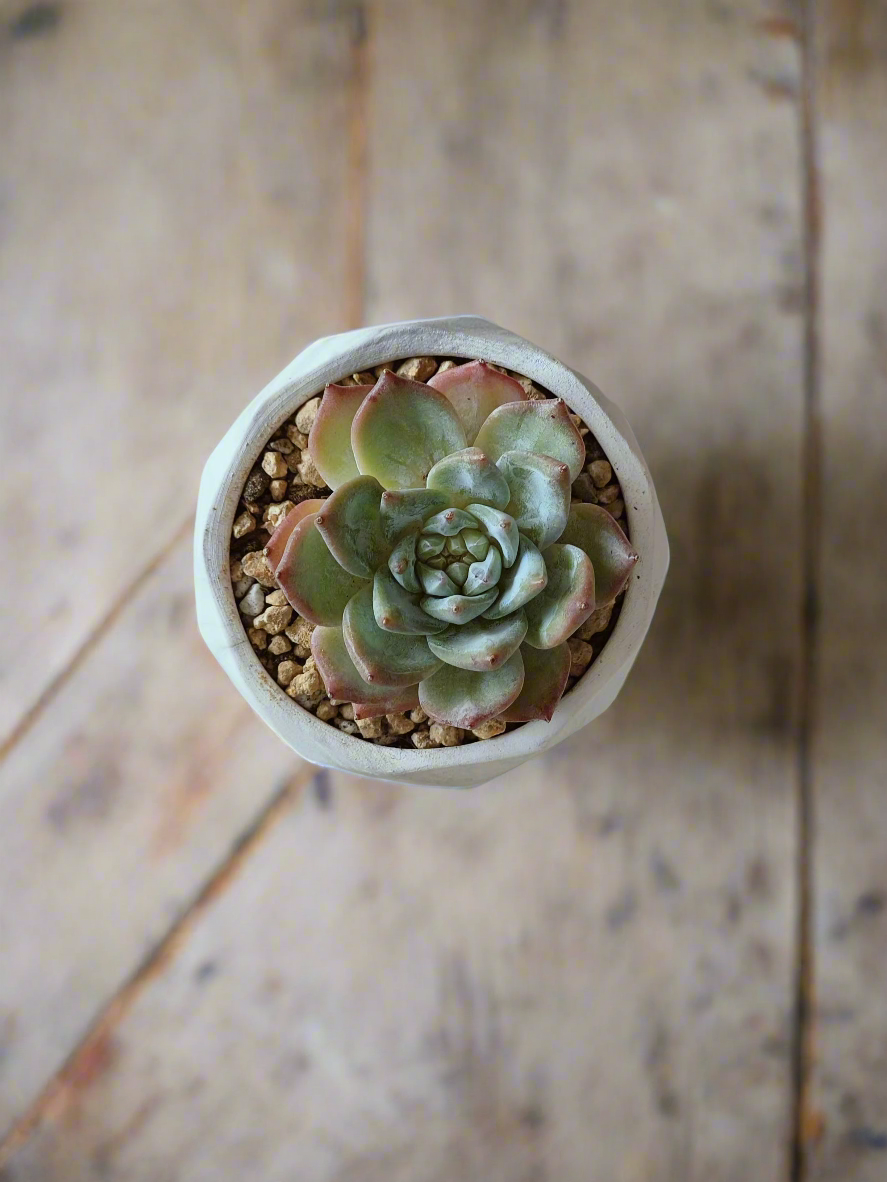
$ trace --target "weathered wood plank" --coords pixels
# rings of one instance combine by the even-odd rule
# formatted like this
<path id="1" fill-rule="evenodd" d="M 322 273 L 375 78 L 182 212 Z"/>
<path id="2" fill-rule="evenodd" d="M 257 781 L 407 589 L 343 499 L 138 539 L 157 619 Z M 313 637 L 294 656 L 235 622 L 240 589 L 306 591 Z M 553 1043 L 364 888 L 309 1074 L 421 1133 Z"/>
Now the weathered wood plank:
<path id="1" fill-rule="evenodd" d="M 4 767 L 0 797 L 0 1111 L 0 1133 L 8 1128 L 74 1046 L 100 1007 L 154 946 L 274 790 L 304 766 L 269 733 L 234 692 L 200 641 L 194 621 L 189 537 L 184 540 L 138 594 Z"/>
<path id="2" fill-rule="evenodd" d="M 0 536 L 11 586 L 6 598 L 15 623 L 0 630 L 0 740 L 54 681 L 87 636 L 189 514 L 204 457 L 243 404 L 308 340 L 344 324 L 347 133 L 352 25 L 345 7 L 273 0 L 121 5 L 114 0 L 74 4 L 0 5 L 0 154 L 3 176 L 0 307 L 3 401 Z"/>
<path id="3" fill-rule="evenodd" d="M 823 414 L 821 632 L 817 741 L 814 748 L 815 854 L 813 872 L 816 925 L 813 1052 L 814 1086 L 808 1121 L 811 1182 L 881 1182 L 887 1174 L 887 864 L 884 833 L 887 816 L 887 634 L 883 625 L 887 574 L 884 476 L 887 441 L 887 286 L 887 11 L 882 4 L 833 4 L 822 6 L 818 97 L 822 216 L 821 333 Z"/>
<path id="4" fill-rule="evenodd" d="M 87 1050 L 62 1103 L 8 1168 L 12 1181 L 201 1181 L 246 1171 L 271 1181 L 299 1175 L 320 1182 L 440 1182 L 454 1178 L 637 1182 L 782 1182 L 790 1137 L 795 734 L 799 582 L 799 450 L 802 422 L 796 47 L 781 10 L 743 4 L 580 3 L 419 5 L 395 0 L 369 8 L 372 81 L 368 320 L 469 309 L 484 312 L 556 350 L 625 403 L 655 470 L 673 540 L 673 567 L 655 630 L 620 703 L 585 735 L 499 784 L 465 796 L 322 778 L 199 925 L 175 962 L 146 988 L 127 1019 Z"/>

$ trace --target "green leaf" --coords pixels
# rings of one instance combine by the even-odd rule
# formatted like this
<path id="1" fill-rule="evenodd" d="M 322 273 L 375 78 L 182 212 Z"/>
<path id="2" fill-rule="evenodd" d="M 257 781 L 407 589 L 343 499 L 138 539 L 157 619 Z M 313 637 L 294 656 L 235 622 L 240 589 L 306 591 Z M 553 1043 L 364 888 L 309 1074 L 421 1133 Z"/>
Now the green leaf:
<path id="1" fill-rule="evenodd" d="M 519 649 L 499 668 L 482 672 L 467 670 L 447 664 L 419 685 L 420 704 L 427 714 L 440 723 L 470 729 L 489 719 L 501 714 L 518 696 L 524 681 L 524 667 Z"/>
<path id="2" fill-rule="evenodd" d="M 550 457 L 529 452 L 509 451 L 500 456 L 498 463 L 512 494 L 506 510 L 514 519 L 521 534 L 526 536 L 541 550 L 559 539 L 566 524 L 570 506 L 571 484 L 567 465 Z"/>
<path id="3" fill-rule="evenodd" d="M 408 534 L 396 545 L 389 558 L 388 565 L 389 569 L 396 580 L 406 591 L 414 594 L 419 592 L 421 588 L 416 570 L 417 534 Z"/>
<path id="4" fill-rule="evenodd" d="M 501 552 L 503 563 L 506 568 L 511 566 L 517 556 L 519 537 L 517 525 L 509 514 L 480 504 L 471 504 L 469 508 L 474 516 L 478 518 L 489 538 L 497 543 Z"/>
<path id="5" fill-rule="evenodd" d="M 390 692 L 390 696 L 380 703 L 354 703 L 354 716 L 356 720 L 373 718 L 392 713 L 399 713 L 417 708 L 419 704 L 418 691 L 418 683 L 407 687 L 393 688 Z"/>
<path id="6" fill-rule="evenodd" d="M 485 558 L 489 549 L 490 543 L 486 536 L 480 530 L 470 529 L 465 529 L 460 535 L 464 543 L 469 554 L 476 560 L 481 560 Z"/>
<path id="7" fill-rule="evenodd" d="M 587 554 L 593 564 L 595 575 L 595 598 L 597 607 L 603 607 L 612 602 L 625 585 L 638 558 L 629 540 L 612 516 L 601 506 L 583 503 L 572 505 L 564 531 L 559 540 L 563 543 L 577 546 Z"/>
<path id="8" fill-rule="evenodd" d="M 436 514 L 425 521 L 423 527 L 422 532 L 427 535 L 440 535 L 446 537 L 456 536 L 463 528 L 477 528 L 479 523 L 475 517 L 460 508 L 449 507 L 445 510 Z"/>
<path id="9" fill-rule="evenodd" d="M 523 606 L 538 595 L 545 587 L 548 581 L 548 575 L 543 557 L 535 545 L 522 535 L 520 540 L 517 558 L 511 568 L 504 572 L 499 581 L 499 597 L 494 605 L 485 614 L 486 619 L 496 619 L 507 615 Z"/>
<path id="10" fill-rule="evenodd" d="M 363 578 L 372 578 L 376 570 L 389 556 L 391 547 L 383 535 L 380 514 L 380 503 L 383 490 L 375 478 L 368 476 L 359 476 L 339 486 L 326 501 L 316 520 L 317 527 L 335 558 L 346 571 Z"/>
<path id="11" fill-rule="evenodd" d="M 515 380 L 479 359 L 437 374 L 429 380 L 429 385 L 443 393 L 453 404 L 464 426 L 468 443 L 472 443 L 481 425 L 496 408 L 507 402 L 524 400 L 527 396 L 522 386 Z"/>
<path id="12" fill-rule="evenodd" d="M 459 588 L 463 587 L 469 574 L 469 565 L 464 562 L 459 561 L 450 563 L 446 569 L 449 577 Z"/>
<path id="13" fill-rule="evenodd" d="M 594 571 L 590 560 L 582 550 L 572 545 L 554 544 L 544 554 L 548 575 L 548 583 L 544 590 L 528 603 L 525 608 L 529 625 L 526 642 L 536 648 L 551 649 L 564 642 L 591 614 L 595 606 L 595 590 Z"/>
<path id="14" fill-rule="evenodd" d="M 475 596 L 455 594 L 442 598 L 427 596 L 420 601 L 421 608 L 431 616 L 446 623 L 461 625 L 469 622 L 484 612 L 495 600 L 498 593 L 495 589 Z"/>
<path id="15" fill-rule="evenodd" d="M 446 663 L 460 668 L 481 671 L 498 668 L 520 647 L 527 630 L 527 621 L 524 613 L 520 611 L 500 621 L 476 620 L 463 626 L 454 627 L 428 640 L 429 648 Z"/>
<path id="16" fill-rule="evenodd" d="M 442 632 L 446 626 L 443 622 L 431 618 L 421 609 L 417 597 L 406 592 L 387 570 L 379 570 L 375 576 L 373 586 L 373 606 L 376 623 L 385 631 L 417 635 L 429 635 Z"/>
<path id="17" fill-rule="evenodd" d="M 308 451 L 316 467 L 330 488 L 335 490 L 338 486 L 358 476 L 359 472 L 351 444 L 351 431 L 353 420 L 362 403 L 373 388 L 369 385 L 349 386 L 330 385 L 326 388 L 308 439 Z"/>
<path id="18" fill-rule="evenodd" d="M 436 557 L 442 553 L 446 544 L 445 539 L 439 536 L 434 537 L 428 536 L 420 536 L 418 540 L 416 552 L 418 559 L 424 561 L 430 558 Z"/>
<path id="19" fill-rule="evenodd" d="M 352 447 L 360 473 L 375 476 L 387 489 L 411 489 L 423 486 L 431 469 L 438 461 L 451 452 L 464 448 L 466 443 L 464 430 L 456 412 L 444 396 L 428 386 L 385 371 L 364 401 L 354 419 L 351 432 Z"/>
<path id="20" fill-rule="evenodd" d="M 422 488 L 402 490 L 388 490 L 382 495 L 381 508 L 383 528 L 386 537 L 393 545 L 406 534 L 420 529 L 426 519 L 433 514 L 448 506 L 448 500 L 442 493 Z"/>
<path id="21" fill-rule="evenodd" d="M 314 625 L 340 625 L 346 604 L 361 587 L 370 588 L 364 580 L 345 571 L 336 561 L 315 525 L 316 513 L 303 518 L 292 532 L 276 574 L 279 584 L 291 606 Z"/>
<path id="22" fill-rule="evenodd" d="M 522 451 L 545 455 L 568 465 L 571 481 L 575 480 L 581 471 L 585 461 L 585 447 L 583 439 L 571 418 L 566 404 L 561 400 L 547 400 L 510 403 L 494 411 L 483 425 L 476 439 L 477 446 L 496 462 L 507 451 Z"/>
<path id="23" fill-rule="evenodd" d="M 468 576 L 463 586 L 464 594 L 469 595 L 475 595 L 498 587 L 503 566 L 501 554 L 497 546 L 491 545 L 485 559 L 472 563 L 468 571 Z"/>
<path id="24" fill-rule="evenodd" d="M 508 722 L 522 722 L 543 719 L 549 722 L 562 696 L 570 674 L 571 662 L 569 647 L 565 642 L 555 647 L 545 650 L 536 649 L 525 643 L 520 650 L 525 669 L 525 678 L 522 690 L 513 703 L 502 711 L 502 717 Z"/>
<path id="25" fill-rule="evenodd" d="M 441 597 L 455 595 L 458 591 L 458 587 L 449 577 L 445 570 L 433 568 L 421 562 L 416 567 L 419 580 L 427 595 Z"/>
<path id="26" fill-rule="evenodd" d="M 379 627 L 376 621 L 373 606 L 373 588 L 367 584 L 348 602 L 343 615 L 343 636 L 348 652 L 363 680 L 373 684 L 400 686 L 415 684 L 435 671 L 440 665 L 439 659 L 431 653 L 424 636 L 410 635 L 387 631 Z"/>
<path id="27" fill-rule="evenodd" d="M 478 448 L 470 447 L 445 457 L 437 463 L 428 475 L 427 486 L 440 491 L 448 497 L 449 504 L 462 507 L 473 501 L 484 503 L 500 509 L 506 509 L 510 495 L 507 483 L 496 465 Z"/>
<path id="28" fill-rule="evenodd" d="M 273 570 L 280 564 L 288 541 L 297 524 L 309 514 L 317 513 L 327 502 L 323 499 L 309 499 L 296 505 L 280 523 L 271 535 L 264 549 L 266 555 Z"/>
<path id="29" fill-rule="evenodd" d="M 446 538 L 445 546 L 447 554 L 452 557 L 461 558 L 469 553 L 461 534 Z"/>
<path id="30" fill-rule="evenodd" d="M 411 708 L 408 704 L 416 693 L 414 687 L 411 694 L 408 688 L 367 683 L 361 676 L 348 653 L 341 627 L 319 627 L 312 633 L 311 648 L 319 672 L 330 696 L 339 700 L 376 706 L 380 715 Z"/>

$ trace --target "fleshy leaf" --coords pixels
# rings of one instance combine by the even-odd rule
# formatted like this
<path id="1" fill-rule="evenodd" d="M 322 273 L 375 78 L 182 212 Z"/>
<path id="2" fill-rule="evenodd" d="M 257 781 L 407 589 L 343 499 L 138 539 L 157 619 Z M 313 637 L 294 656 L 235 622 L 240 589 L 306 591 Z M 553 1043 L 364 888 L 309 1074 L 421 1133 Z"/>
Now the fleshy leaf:
<path id="1" fill-rule="evenodd" d="M 308 515 L 317 512 L 326 502 L 322 499 L 310 499 L 301 502 L 294 507 L 280 523 L 271 535 L 264 549 L 273 570 L 280 564 L 288 540 L 297 524 Z"/>
<path id="2" fill-rule="evenodd" d="M 461 535 L 463 541 L 469 554 L 476 560 L 481 560 L 486 557 L 490 544 L 488 538 L 479 530 L 469 529 L 463 531 Z"/>
<path id="3" fill-rule="evenodd" d="M 523 451 L 546 455 L 568 465 L 571 481 L 575 480 L 581 471 L 585 461 L 585 444 L 569 413 L 567 406 L 563 400 L 545 400 L 510 403 L 494 411 L 483 425 L 476 439 L 476 445 L 496 462 L 507 451 Z"/>
<path id="4" fill-rule="evenodd" d="M 571 662 L 569 647 L 565 642 L 551 649 L 539 650 L 525 643 L 520 650 L 525 669 L 525 680 L 520 694 L 511 705 L 502 711 L 502 717 L 508 722 L 522 722 L 540 719 L 550 720 L 566 686 L 570 674 Z"/>
<path id="5" fill-rule="evenodd" d="M 383 490 L 372 476 L 359 476 L 339 486 L 326 501 L 316 519 L 317 527 L 335 558 L 346 571 L 362 578 L 370 579 L 389 555 L 391 548 L 383 536 L 380 515 L 380 503 Z"/>
<path id="6" fill-rule="evenodd" d="M 428 616 L 421 608 L 416 597 L 407 593 L 386 569 L 376 571 L 373 586 L 373 608 L 376 621 L 382 630 L 413 635 L 429 635 L 442 632 L 446 625 Z"/>
<path id="7" fill-rule="evenodd" d="M 612 516 L 600 506 L 586 503 L 572 504 L 564 532 L 559 540 L 563 543 L 576 546 L 583 550 L 591 560 L 595 573 L 595 598 L 597 607 L 603 607 L 612 602 L 625 585 L 638 558 L 629 540 Z"/>
<path id="8" fill-rule="evenodd" d="M 473 501 L 478 501 L 500 509 L 505 509 L 510 498 L 509 488 L 502 474 L 494 463 L 478 448 L 470 447 L 446 456 L 434 466 L 428 476 L 427 487 L 439 490 L 447 496 L 449 504 L 462 507 Z"/>
<path id="9" fill-rule="evenodd" d="M 559 539 L 566 523 L 570 507 L 571 483 L 567 464 L 545 455 L 520 451 L 508 451 L 499 458 L 498 465 L 508 484 L 512 496 L 506 510 L 515 520 L 520 533 L 528 537 L 540 550 Z"/>
<path id="10" fill-rule="evenodd" d="M 359 472 L 351 444 L 351 429 L 353 420 L 362 403 L 373 388 L 369 385 L 347 386 L 330 385 L 326 388 L 308 439 L 308 452 L 316 467 L 330 488 L 335 490 L 338 486 L 358 476 Z"/>
<path id="11" fill-rule="evenodd" d="M 493 590 L 473 596 L 456 594 L 441 598 L 430 596 L 423 598 L 420 602 L 422 609 L 434 618 L 450 624 L 465 624 L 482 614 L 496 599 L 498 591 Z"/>
<path id="12" fill-rule="evenodd" d="M 466 443 L 464 430 L 456 412 L 444 396 L 427 385 L 397 376 L 391 371 L 385 371 L 362 404 L 352 423 L 351 443 L 360 473 L 374 476 L 388 489 L 411 489 L 423 486 L 431 469 L 438 461 L 451 452 L 464 448 Z"/>
<path id="13" fill-rule="evenodd" d="M 548 548 L 544 556 L 548 575 L 548 584 L 525 608 L 529 625 L 526 642 L 536 648 L 551 649 L 564 642 L 591 614 L 595 606 L 595 587 L 594 572 L 591 561 L 581 549 L 571 545 L 555 544 Z"/>
<path id="14" fill-rule="evenodd" d="M 388 566 L 392 574 L 397 581 L 408 593 L 419 593 L 421 588 L 416 570 L 416 556 L 417 534 L 407 534 L 397 544 L 389 557 Z"/>
<path id="15" fill-rule="evenodd" d="M 383 703 L 354 703 L 354 718 L 359 720 L 379 717 L 391 713 L 398 713 L 414 709 L 419 706 L 418 689 L 418 684 L 391 689 L 392 696 Z"/>
<path id="16" fill-rule="evenodd" d="M 441 554 L 445 546 L 445 539 L 441 537 L 422 536 L 418 539 L 416 552 L 417 558 L 424 561 L 430 558 L 436 557 Z"/>
<path id="17" fill-rule="evenodd" d="M 405 696 L 405 690 L 401 687 L 367 683 L 362 677 L 347 651 L 341 627 L 319 627 L 312 633 L 311 648 L 319 672 L 330 696 L 339 700 L 357 703 L 378 704 L 381 714 L 407 708 L 393 703 L 398 702 Z"/>
<path id="18" fill-rule="evenodd" d="M 421 562 L 416 567 L 419 580 L 427 595 L 441 597 L 454 595 L 458 592 L 458 588 L 443 569 L 435 569 Z"/>
<path id="19" fill-rule="evenodd" d="M 464 669 L 479 671 L 498 668 L 520 647 L 527 630 L 527 621 L 524 613 L 519 611 L 504 619 L 497 621 L 476 620 L 463 626 L 450 628 L 445 632 L 428 640 L 429 648 L 446 663 Z"/>
<path id="20" fill-rule="evenodd" d="M 303 518 L 293 531 L 286 546 L 282 560 L 275 573 L 281 588 L 290 604 L 297 612 L 316 625 L 340 625 L 345 606 L 361 587 L 370 588 L 365 581 L 345 571 L 334 558 L 315 524 L 316 513 Z"/>
<path id="21" fill-rule="evenodd" d="M 447 537 L 455 536 L 464 528 L 477 528 L 479 523 L 475 517 L 460 508 L 450 507 L 426 520 L 423 526 L 423 534 L 435 534 Z"/>
<path id="22" fill-rule="evenodd" d="M 456 583 L 459 588 L 463 587 L 469 574 L 469 565 L 464 562 L 458 561 L 452 563 L 446 568 L 449 578 Z"/>
<path id="23" fill-rule="evenodd" d="M 490 545 L 486 558 L 471 564 L 463 588 L 465 595 L 475 595 L 497 587 L 499 583 L 503 565 L 500 551 L 497 547 Z"/>
<path id="24" fill-rule="evenodd" d="M 482 360 L 477 360 L 450 369 L 431 378 L 428 384 L 446 396 L 454 406 L 464 426 L 468 444 L 473 443 L 482 424 L 494 410 L 505 403 L 526 400 L 526 392 L 516 380 L 502 373 Z"/>
<path id="25" fill-rule="evenodd" d="M 426 519 L 433 514 L 447 507 L 449 503 L 445 495 L 433 490 L 420 488 L 403 490 L 388 490 L 382 495 L 381 510 L 383 526 L 386 537 L 393 543 L 399 541 L 406 533 L 420 529 Z"/>
<path id="26" fill-rule="evenodd" d="M 468 553 L 465 543 L 460 533 L 446 539 L 445 546 L 448 556 L 461 558 Z"/>
<path id="27" fill-rule="evenodd" d="M 372 684 L 402 686 L 415 684 L 435 671 L 440 665 L 439 659 L 431 653 L 424 636 L 410 635 L 383 630 L 377 624 L 373 608 L 373 588 L 367 584 L 351 598 L 344 611 L 342 622 L 344 641 L 350 656 L 362 678 Z"/>
<path id="28" fill-rule="evenodd" d="M 499 586 L 500 595 L 495 604 L 485 614 L 486 619 L 496 619 L 505 616 L 521 607 L 541 593 L 549 580 L 543 556 L 532 542 L 522 536 L 520 540 L 517 558 L 514 564 L 500 577 Z"/>
<path id="29" fill-rule="evenodd" d="M 480 522 L 488 536 L 498 544 L 505 568 L 510 567 L 516 558 L 519 544 L 519 535 L 517 526 L 510 514 L 479 504 L 470 504 L 469 509 Z"/>
<path id="30" fill-rule="evenodd" d="M 419 685 L 420 704 L 429 716 L 441 723 L 469 729 L 477 726 L 482 722 L 501 714 L 519 696 L 524 680 L 524 670 L 520 649 L 499 668 L 482 672 L 461 669 L 447 664 Z"/>

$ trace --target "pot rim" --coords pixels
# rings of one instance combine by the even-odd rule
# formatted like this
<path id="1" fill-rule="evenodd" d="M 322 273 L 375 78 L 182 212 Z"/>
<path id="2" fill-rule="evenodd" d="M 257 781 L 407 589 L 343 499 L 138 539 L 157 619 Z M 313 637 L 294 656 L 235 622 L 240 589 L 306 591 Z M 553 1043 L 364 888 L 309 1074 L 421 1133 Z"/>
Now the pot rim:
<path id="1" fill-rule="evenodd" d="M 199 626 L 206 643 L 253 708 L 289 746 L 303 755 L 299 740 L 305 737 L 312 762 L 375 778 L 407 781 L 418 773 L 449 770 L 442 782 L 452 781 L 452 770 L 497 762 L 504 765 L 495 775 L 553 746 L 602 712 L 618 693 L 647 631 L 668 564 L 668 548 L 661 514 L 650 475 L 633 435 L 621 412 L 589 381 L 540 348 L 476 315 L 396 322 L 319 339 L 302 351 L 242 412 L 209 458 L 201 482 L 195 531 L 195 577 Z M 521 373 L 566 402 L 589 426 L 613 467 L 622 488 L 632 545 L 641 556 L 633 571 L 614 631 L 586 674 L 558 704 L 550 722 L 535 720 L 492 739 L 455 747 L 420 750 L 386 747 L 343 733 L 292 701 L 263 668 L 249 641 L 233 594 L 229 573 L 231 530 L 243 486 L 272 433 L 302 404 L 339 378 L 390 361 L 425 355 L 481 358 Z M 329 760 L 318 761 L 318 745 Z"/>

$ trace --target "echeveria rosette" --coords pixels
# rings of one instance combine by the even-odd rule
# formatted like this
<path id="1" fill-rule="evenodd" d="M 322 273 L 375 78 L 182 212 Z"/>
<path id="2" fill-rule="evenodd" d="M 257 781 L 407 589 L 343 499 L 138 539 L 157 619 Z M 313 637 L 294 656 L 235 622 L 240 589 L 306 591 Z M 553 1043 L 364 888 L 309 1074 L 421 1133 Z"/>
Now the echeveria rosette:
<path id="1" fill-rule="evenodd" d="M 624 586 L 637 557 L 616 521 L 600 506 L 571 503 L 571 484 L 585 464 L 585 444 L 562 400 L 531 401 L 519 383 L 481 360 L 440 372 L 425 385 L 385 371 L 374 386 L 327 386 L 309 440 L 310 456 L 334 493 L 325 501 L 305 503 L 292 511 L 269 543 L 279 583 L 292 607 L 315 625 L 312 653 L 332 697 L 353 702 L 360 718 L 421 706 L 436 721 L 469 729 L 499 714 L 513 722 L 550 718 L 565 688 L 571 665 L 567 640 L 595 609 L 611 602 Z"/>

